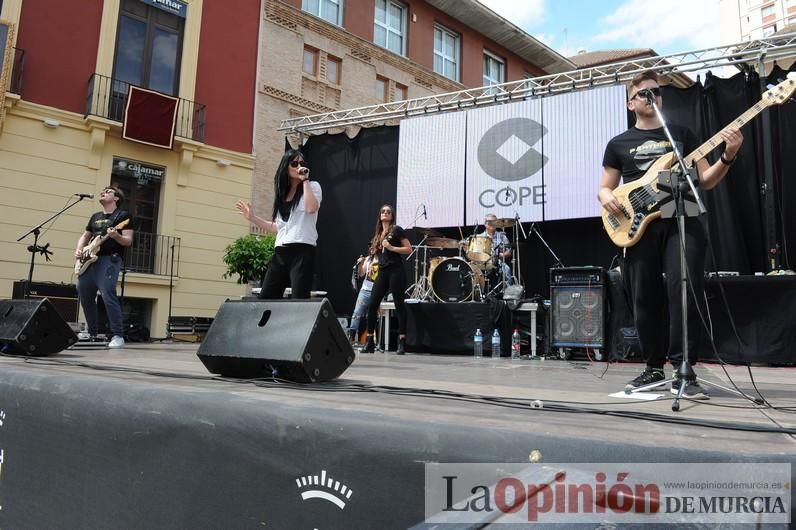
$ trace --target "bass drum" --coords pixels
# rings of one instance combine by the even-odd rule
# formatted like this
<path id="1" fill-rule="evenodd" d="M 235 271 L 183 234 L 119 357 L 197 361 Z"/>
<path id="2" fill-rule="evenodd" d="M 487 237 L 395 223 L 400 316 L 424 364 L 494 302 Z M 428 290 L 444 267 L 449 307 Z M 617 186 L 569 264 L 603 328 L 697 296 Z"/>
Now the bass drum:
<path id="1" fill-rule="evenodd" d="M 451 257 L 441 261 L 434 269 L 430 277 L 430 282 L 433 294 L 440 302 L 459 302 L 468 301 L 472 299 L 479 300 L 484 284 L 483 275 L 479 270 L 475 269 L 464 259 L 457 257 Z"/>

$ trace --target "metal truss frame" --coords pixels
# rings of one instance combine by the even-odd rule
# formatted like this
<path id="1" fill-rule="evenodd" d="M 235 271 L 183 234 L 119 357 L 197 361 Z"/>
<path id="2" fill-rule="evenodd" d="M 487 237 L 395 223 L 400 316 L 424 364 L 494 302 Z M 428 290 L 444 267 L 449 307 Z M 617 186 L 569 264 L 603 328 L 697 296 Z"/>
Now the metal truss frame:
<path id="1" fill-rule="evenodd" d="M 331 128 L 381 123 L 409 117 L 489 105 L 588 88 L 626 82 L 642 71 L 653 70 L 661 74 L 673 74 L 697 71 L 727 66 L 735 66 L 741 69 L 752 67 L 760 68 L 765 62 L 796 56 L 796 32 L 731 45 L 602 65 L 591 68 L 531 78 L 485 87 L 476 88 L 401 101 L 293 118 L 282 121 L 278 130 L 287 134 L 319 134 Z"/>

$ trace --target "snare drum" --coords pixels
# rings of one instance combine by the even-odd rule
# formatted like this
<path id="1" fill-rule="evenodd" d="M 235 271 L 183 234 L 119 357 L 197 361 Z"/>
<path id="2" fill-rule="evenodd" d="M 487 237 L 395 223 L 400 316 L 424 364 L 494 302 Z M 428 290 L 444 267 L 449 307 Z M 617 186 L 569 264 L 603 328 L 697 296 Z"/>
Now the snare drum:
<path id="1" fill-rule="evenodd" d="M 461 302 L 473 299 L 480 300 L 480 291 L 476 292 L 475 285 L 482 290 L 484 286 L 484 281 L 482 273 L 473 267 L 463 259 L 458 257 L 449 257 L 441 260 L 435 267 L 430 275 L 430 282 L 433 294 L 440 302 Z"/>
<path id="2" fill-rule="evenodd" d="M 489 261 L 492 255 L 492 240 L 490 237 L 482 235 L 477 235 L 469 238 L 466 254 L 467 258 L 476 263 L 485 263 Z"/>

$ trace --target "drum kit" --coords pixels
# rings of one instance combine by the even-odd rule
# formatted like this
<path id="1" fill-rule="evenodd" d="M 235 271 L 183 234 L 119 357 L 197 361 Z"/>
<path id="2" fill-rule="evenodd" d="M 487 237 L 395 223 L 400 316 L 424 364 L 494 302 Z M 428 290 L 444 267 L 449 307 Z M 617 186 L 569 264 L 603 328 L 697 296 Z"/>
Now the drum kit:
<path id="1" fill-rule="evenodd" d="M 407 289 L 407 295 L 412 299 L 425 301 L 456 302 L 481 301 L 489 296 L 500 296 L 507 285 L 510 277 L 519 279 L 517 260 L 514 260 L 514 272 L 502 255 L 509 249 L 515 248 L 518 240 L 515 234 L 515 244 L 500 244 L 493 247 L 493 239 L 484 233 L 477 234 L 461 239 L 448 238 L 434 229 L 416 227 L 412 229 L 416 234 L 424 236 L 418 245 L 413 245 L 413 250 L 408 259 L 414 259 L 414 284 Z M 498 229 L 512 228 L 518 221 L 512 217 L 488 221 L 488 224 Z M 451 250 L 456 251 L 456 255 L 451 255 Z M 449 255 L 443 255 L 446 250 Z"/>

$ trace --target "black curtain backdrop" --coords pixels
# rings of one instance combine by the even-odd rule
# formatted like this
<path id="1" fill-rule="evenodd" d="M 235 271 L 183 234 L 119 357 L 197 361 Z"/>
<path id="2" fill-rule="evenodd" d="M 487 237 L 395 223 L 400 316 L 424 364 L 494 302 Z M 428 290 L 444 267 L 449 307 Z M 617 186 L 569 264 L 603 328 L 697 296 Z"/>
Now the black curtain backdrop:
<path id="1" fill-rule="evenodd" d="M 350 139 L 344 134 L 314 136 L 309 138 L 303 149 L 314 176 L 322 185 L 324 194 L 319 220 L 318 264 L 315 288 L 327 291 L 338 315 L 350 315 L 356 295 L 350 285 L 351 269 L 357 257 L 365 252 L 375 226 L 378 208 L 385 203 L 394 205 L 397 192 L 398 126 L 363 128 L 355 139 Z M 708 252 L 708 270 L 737 271 L 742 275 L 768 271 L 765 238 L 765 205 L 760 193 L 763 182 L 763 152 L 769 152 L 774 159 L 775 181 L 774 197 L 777 240 L 782 244 L 783 267 L 790 268 L 787 243 L 796 239 L 796 103 L 768 108 L 772 118 L 773 146 L 762 146 L 760 115 L 743 128 L 745 140 L 738 159 L 723 182 L 703 195 L 708 214 L 703 219 L 708 227 L 712 251 Z M 620 252 L 605 235 L 599 218 L 537 223 L 522 223 L 527 237 L 520 236 L 521 271 L 526 287 L 526 298 L 537 294 L 549 299 L 549 269 L 557 265 L 542 241 L 542 237 L 565 266 L 615 266 Z M 705 141 L 759 100 L 760 84 L 755 74 L 740 73 L 725 80 L 708 74 L 704 86 L 699 82 L 687 89 L 665 87 L 663 112 L 670 124 L 689 126 L 701 141 Z M 448 227 L 439 229 L 447 237 L 458 239 L 471 233 L 473 227 Z M 775 85 L 784 78 L 786 72 L 776 68 L 768 79 Z M 407 264 L 408 285 L 414 281 L 413 260 Z M 422 236 L 410 232 L 411 243 L 418 243 Z M 433 254 L 456 255 L 456 250 L 444 250 Z M 712 163 L 719 157 L 720 149 L 708 157 Z M 594 178 L 599 179 L 601 168 L 594 168 Z M 427 156 L 434 156 L 432 148 Z"/>

